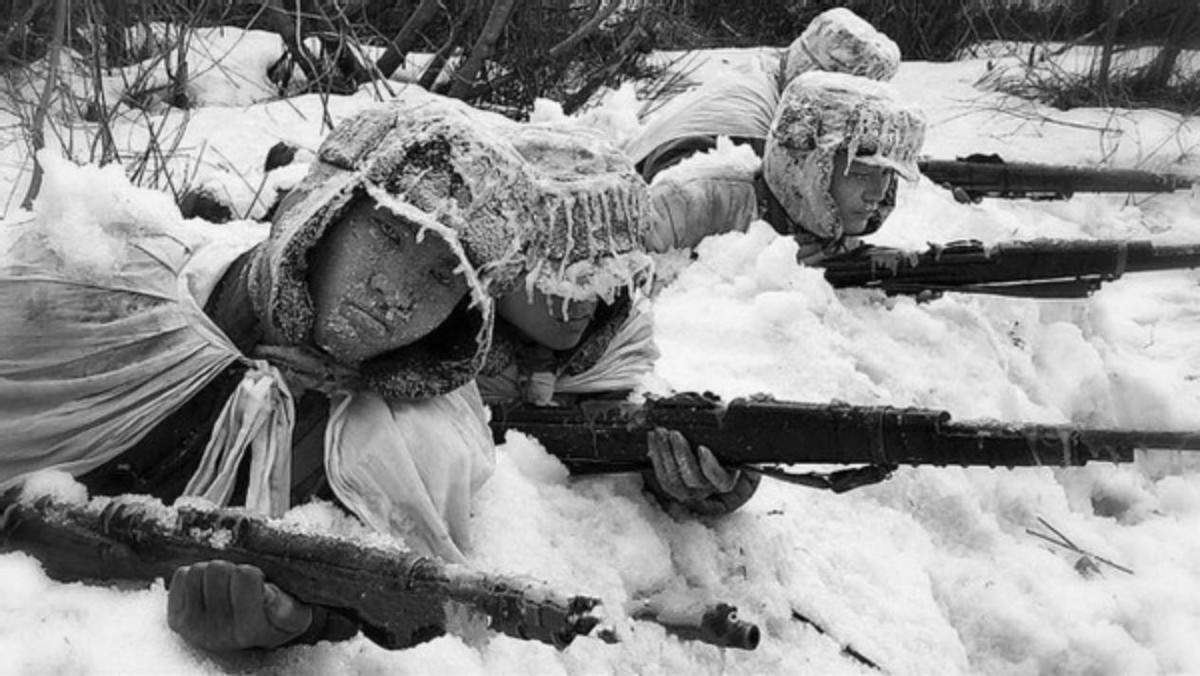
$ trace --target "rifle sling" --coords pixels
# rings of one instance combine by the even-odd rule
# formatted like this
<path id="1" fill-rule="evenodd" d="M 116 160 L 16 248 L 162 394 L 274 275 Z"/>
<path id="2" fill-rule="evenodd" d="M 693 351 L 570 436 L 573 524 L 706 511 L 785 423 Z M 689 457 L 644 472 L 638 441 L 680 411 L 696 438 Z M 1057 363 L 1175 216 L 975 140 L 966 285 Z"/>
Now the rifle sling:
<path id="1" fill-rule="evenodd" d="M 813 488 L 830 490 L 839 494 L 859 487 L 881 482 L 889 478 L 892 472 L 896 469 L 896 465 L 873 464 L 825 473 L 819 472 L 797 473 L 770 466 L 743 466 L 743 469 L 762 474 L 781 481 Z"/>

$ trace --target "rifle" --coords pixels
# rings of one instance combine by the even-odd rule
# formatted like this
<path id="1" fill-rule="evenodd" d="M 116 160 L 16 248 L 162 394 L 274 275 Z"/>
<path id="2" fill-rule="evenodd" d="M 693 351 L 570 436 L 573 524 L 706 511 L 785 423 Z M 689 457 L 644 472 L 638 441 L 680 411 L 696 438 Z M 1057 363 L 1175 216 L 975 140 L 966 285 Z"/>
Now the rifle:
<path id="1" fill-rule="evenodd" d="M 1112 192 L 1123 193 L 1146 192 L 1162 193 L 1191 188 L 1193 179 L 1173 174 L 1162 174 L 1138 170 L 1062 166 L 1006 162 L 996 155 L 974 154 L 954 160 L 919 160 L 919 170 L 934 182 L 952 189 L 960 189 L 970 198 L 976 201 L 982 197 L 1027 198 L 1038 200 L 1069 199 L 1075 192 Z"/>
<path id="2" fill-rule="evenodd" d="M 868 246 L 821 262 L 827 280 L 834 288 L 861 287 L 882 289 L 890 295 L 950 291 L 1039 298 L 1080 298 L 1088 296 L 1104 283 L 1121 277 L 1125 273 L 1200 267 L 1200 245 L 1157 245 L 1148 241 L 1086 240 L 1040 240 L 1009 242 L 986 246 L 974 239 L 930 246 L 925 252 L 911 252 Z"/>
<path id="3" fill-rule="evenodd" d="M 498 443 L 503 441 L 505 431 L 512 428 L 535 437 L 575 475 L 650 470 L 646 434 L 657 426 L 680 431 L 694 445 L 706 445 L 726 466 L 748 466 L 781 479 L 840 492 L 886 478 L 897 465 L 946 465 L 1004 467 L 1029 466 L 1080 466 L 1092 461 L 1133 462 L 1136 449 L 1200 450 L 1200 432 L 1171 432 L 1082 428 L 1070 425 L 1047 425 L 989 422 L 956 424 L 945 410 L 789 402 L 762 397 L 738 398 L 724 404 L 710 394 L 685 393 L 663 398 L 651 398 L 640 404 L 626 401 L 588 400 L 571 407 L 539 407 L 521 403 L 492 405 L 492 431 Z M 798 475 L 760 466 L 764 464 L 863 464 L 867 467 L 831 473 Z"/>
<path id="4" fill-rule="evenodd" d="M 329 607 L 352 619 L 369 639 L 388 649 L 406 648 L 468 626 L 469 619 L 482 617 L 491 629 L 519 639 L 540 641 L 562 649 L 578 636 L 592 636 L 610 643 L 617 641 L 614 630 L 601 626 L 600 599 L 587 596 L 569 596 L 533 579 L 482 573 L 381 543 L 298 531 L 231 508 L 166 507 L 148 496 L 96 498 L 81 505 L 47 496 L 24 497 L 18 487 L 0 495 L 0 552 L 20 550 L 39 558 L 49 576 L 60 581 L 97 580 L 169 580 L 177 567 L 217 558 L 259 567 L 267 578 L 305 603 Z M 679 636 L 753 650 L 754 645 L 736 645 L 729 636 L 739 637 L 751 630 L 757 644 L 758 628 L 750 624 L 717 624 L 710 620 L 691 634 L 680 633 L 677 619 L 638 616 L 658 623 Z"/>

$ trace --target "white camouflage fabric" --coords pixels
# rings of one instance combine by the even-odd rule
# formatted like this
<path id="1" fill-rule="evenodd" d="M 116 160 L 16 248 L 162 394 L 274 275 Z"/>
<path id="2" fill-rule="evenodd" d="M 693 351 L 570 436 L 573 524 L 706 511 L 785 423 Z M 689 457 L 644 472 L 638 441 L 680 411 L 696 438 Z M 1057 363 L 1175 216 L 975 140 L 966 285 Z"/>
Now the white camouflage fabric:
<path id="1" fill-rule="evenodd" d="M 782 88 L 804 72 L 817 71 L 845 73 L 882 81 L 890 80 L 898 71 L 901 59 L 900 49 L 896 43 L 865 20 L 847 8 L 833 8 L 816 16 L 797 39 L 793 41 L 782 56 L 780 72 Z"/>
<path id="2" fill-rule="evenodd" d="M 0 229 L 5 249 L 0 255 L 0 390 L 0 487 L 10 485 L 26 473 L 52 468 L 80 476 L 119 455 L 232 364 L 241 361 L 250 367 L 244 398 L 270 402 L 253 408 L 264 415 L 247 415 L 259 426 L 263 444 L 274 447 L 273 435 L 290 437 L 286 417 L 292 402 L 270 365 L 245 357 L 202 310 L 206 297 L 231 261 L 260 242 L 264 232 L 238 237 L 229 229 L 208 232 L 176 223 L 170 233 L 124 223 L 97 224 L 95 240 L 103 240 L 118 257 L 111 270 L 88 270 L 62 254 L 47 231 L 57 224 L 37 220 Z M 47 172 L 63 170 L 63 164 L 53 163 Z"/>
<path id="3" fill-rule="evenodd" d="M 755 60 L 726 79 L 706 84 L 672 102 L 667 109 L 653 117 L 647 127 L 624 145 L 624 150 L 635 163 L 643 162 L 658 148 L 673 141 L 694 136 L 725 136 L 733 138 L 765 138 L 779 100 L 780 91 L 777 62 L 771 56 Z"/>
<path id="4" fill-rule="evenodd" d="M 672 104 L 669 113 L 656 116 L 644 130 L 625 145 L 624 151 L 638 164 L 666 143 L 691 136 L 725 136 L 744 139 L 762 139 L 766 137 L 780 100 L 781 93 L 793 79 L 810 70 L 851 73 L 879 80 L 892 79 L 900 66 L 900 51 L 896 43 L 847 8 L 834 8 L 818 15 L 792 44 L 780 54 L 767 55 L 720 82 L 704 85 Z"/>

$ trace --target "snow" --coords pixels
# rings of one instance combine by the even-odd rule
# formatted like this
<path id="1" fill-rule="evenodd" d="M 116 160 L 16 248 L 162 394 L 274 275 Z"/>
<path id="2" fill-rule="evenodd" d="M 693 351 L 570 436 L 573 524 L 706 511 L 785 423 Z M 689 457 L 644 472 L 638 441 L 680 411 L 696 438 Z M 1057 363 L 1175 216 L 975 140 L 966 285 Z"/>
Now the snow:
<path id="1" fill-rule="evenodd" d="M 161 583 L 138 589 L 49 582 L 36 561 L 21 553 L 0 555 L 0 673 L 479 673 L 875 673 L 841 652 L 847 643 L 891 674 L 1200 673 L 1200 477 L 1196 461 L 1175 453 L 1146 454 L 1137 464 L 1066 469 L 902 468 L 889 481 L 837 495 L 766 480 L 751 502 L 728 518 L 705 522 L 666 512 L 646 497 L 634 476 L 571 481 L 535 440 L 513 432 L 499 451 L 497 470 L 475 503 L 470 561 L 478 569 L 531 576 L 570 592 L 602 597 L 623 641 L 615 646 L 583 638 L 564 651 L 496 635 L 481 642 L 447 636 L 406 651 L 388 652 L 365 640 L 219 658 L 191 650 L 165 627 L 166 594 Z M 989 419 L 1165 429 L 1200 429 L 1200 273 L 1188 270 L 1126 276 L 1083 301 L 1037 301 L 948 294 L 927 304 L 860 290 L 833 291 L 818 272 L 793 265 L 794 244 L 760 223 L 747 232 L 711 238 L 654 303 L 661 359 L 647 386 L 652 391 L 710 390 L 726 398 L 766 391 L 784 399 L 947 409 L 956 420 Z M 1153 168 L 1200 176 L 1200 122 L 1155 110 L 1054 110 L 975 87 L 988 64 L 982 57 L 949 64 L 905 62 L 893 85 L 930 118 L 924 154 L 942 159 L 972 152 L 999 152 L 1008 160 Z M 967 237 L 987 242 L 1044 237 L 1149 239 L 1159 243 L 1200 242 L 1200 202 L 1193 191 L 1162 195 L 1081 195 L 1062 203 L 990 200 L 966 206 L 924 179 L 901 187 L 897 209 L 873 242 L 910 248 Z M 196 180 L 265 185 L 261 159 L 277 139 L 314 151 L 327 127 L 373 99 L 368 89 L 354 96 L 247 102 L 245 88 L 213 86 L 201 96 L 209 105 L 182 115 L 121 117 L 117 137 L 124 148 L 144 147 L 147 118 L 167 122 L 160 134 L 180 139 L 168 165 Z M 113 168 L 73 170 L 51 160 L 42 216 L 53 210 L 75 225 L 65 239 L 88 254 L 87 214 L 176 227 L 180 217 L 156 192 L 130 189 Z M 680 641 L 653 624 L 628 622 L 625 604 L 656 592 L 731 603 L 764 631 L 760 648 L 749 653 Z M 29 220 L 16 206 L 29 178 L 28 160 L 8 117 L 0 128 L 0 195 L 0 216 L 13 223 Z M 640 104 L 626 90 L 582 118 L 619 141 L 634 132 L 630 111 Z M 697 79 L 731 77 L 758 49 L 713 51 Z M 1087 552 L 1133 570 L 1081 563 L 1081 555 L 1030 533 L 1050 534 L 1048 523 Z M 294 510 L 290 518 L 331 524 L 337 519 L 320 505 Z M 231 191 L 239 213 L 255 213 L 253 190 Z M 85 139 L 95 128 L 63 120 L 63 129 Z M 248 65 L 274 60 L 258 52 L 238 57 Z M 551 119 L 562 114 L 546 103 L 538 115 Z M 793 618 L 795 612 L 812 619 L 828 633 Z"/>

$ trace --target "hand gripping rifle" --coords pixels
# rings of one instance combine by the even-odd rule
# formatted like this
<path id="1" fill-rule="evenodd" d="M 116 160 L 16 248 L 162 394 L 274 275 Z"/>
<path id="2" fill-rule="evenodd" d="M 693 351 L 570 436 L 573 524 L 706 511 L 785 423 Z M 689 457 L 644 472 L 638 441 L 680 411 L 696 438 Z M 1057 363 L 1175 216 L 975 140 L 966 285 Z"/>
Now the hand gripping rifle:
<path id="1" fill-rule="evenodd" d="M 1109 192 L 1124 193 L 1147 192 L 1161 193 L 1191 188 L 1193 180 L 1182 176 L 1127 169 L 1094 168 L 1006 162 L 996 155 L 974 154 L 957 160 L 922 160 L 918 162 L 919 170 L 934 182 L 952 189 L 959 189 L 968 197 L 975 200 L 983 197 L 1026 198 L 1037 200 L 1069 199 L 1075 192 Z"/>
<path id="2" fill-rule="evenodd" d="M 827 280 L 835 288 L 858 287 L 882 289 L 890 295 L 951 291 L 1040 298 L 1080 298 L 1088 296 L 1104 283 L 1121 277 L 1124 273 L 1193 268 L 1200 266 L 1200 245 L 1157 245 L 1147 241 L 1090 240 L 1038 240 L 1009 242 L 986 246 L 977 241 L 968 240 L 935 245 L 924 251 L 912 252 L 869 246 L 821 262 Z"/>
<path id="3" fill-rule="evenodd" d="M 568 596 L 532 579 L 486 574 L 385 545 L 294 530 L 233 509 L 169 508 L 144 495 L 94 499 L 80 505 L 46 496 L 23 499 L 18 488 L 0 495 L 0 552 L 20 550 L 39 558 L 49 576 L 60 581 L 97 580 L 169 581 L 177 567 L 216 558 L 259 567 L 266 578 L 306 603 L 332 608 L 354 620 L 366 636 L 385 648 L 398 649 L 420 644 L 466 624 L 467 618 L 483 616 L 491 629 L 517 638 L 540 641 L 562 648 L 579 635 L 592 635 L 613 642 L 612 632 L 599 627 L 599 599 L 583 596 Z"/>
<path id="4" fill-rule="evenodd" d="M 710 395 L 689 393 L 647 400 L 643 405 L 624 401 L 590 400 L 573 407 L 538 407 L 525 404 L 493 405 L 492 429 L 497 441 L 502 441 L 506 430 L 515 429 L 535 437 L 575 475 L 650 470 L 646 433 L 657 426 L 680 431 L 692 445 L 706 445 L 725 466 L 748 466 L 785 480 L 839 492 L 886 478 L 897 465 L 915 465 L 1011 467 L 1024 466 L 1080 466 L 1092 461 L 1133 462 L 1136 449 L 1200 450 L 1200 433 L 1094 429 L 1073 426 L 1002 423 L 956 423 L 945 410 L 803 403 L 760 398 L 738 398 L 724 404 Z M 861 464 L 865 467 L 827 474 L 792 474 L 760 466 L 796 464 Z"/>
<path id="5" fill-rule="evenodd" d="M 166 507 L 148 496 L 99 497 L 81 505 L 47 496 L 25 497 L 16 487 L 0 495 L 0 553 L 21 550 L 39 559 L 49 576 L 60 581 L 170 579 L 177 567 L 216 558 L 261 568 L 266 578 L 307 604 L 326 606 L 353 620 L 368 638 L 387 649 L 403 649 L 470 626 L 472 618 L 482 618 L 490 629 L 519 639 L 540 641 L 563 649 L 578 636 L 593 636 L 611 644 L 617 640 L 614 630 L 601 625 L 599 598 L 566 594 L 531 578 L 487 574 L 383 544 L 301 531 L 231 508 Z M 686 613 L 670 607 L 636 614 L 632 618 L 654 622 L 683 639 L 698 640 L 722 647 L 754 649 L 760 636 L 757 626 L 737 619 L 732 605 L 691 606 Z"/>

